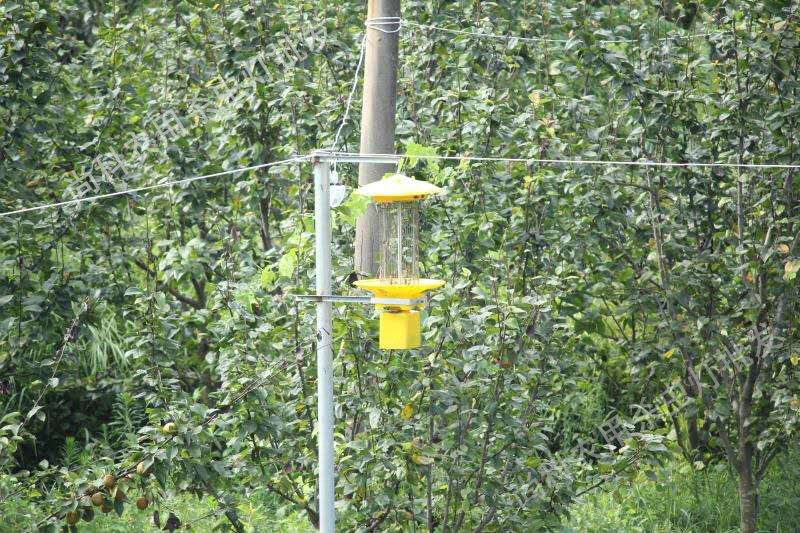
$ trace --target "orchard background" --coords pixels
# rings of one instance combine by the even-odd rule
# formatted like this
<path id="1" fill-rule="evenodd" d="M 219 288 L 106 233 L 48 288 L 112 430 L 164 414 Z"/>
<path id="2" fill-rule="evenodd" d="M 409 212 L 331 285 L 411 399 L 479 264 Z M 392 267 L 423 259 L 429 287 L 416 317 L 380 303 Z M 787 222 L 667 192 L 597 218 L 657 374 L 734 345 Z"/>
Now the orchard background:
<path id="1" fill-rule="evenodd" d="M 449 189 L 428 207 L 422 231 L 422 271 L 449 283 L 433 297 L 423 325 L 424 348 L 404 353 L 376 349 L 376 316 L 368 306 L 335 306 L 334 347 L 338 524 L 345 531 L 790 531 L 797 522 L 798 363 L 799 174 L 796 168 L 737 166 L 655 166 L 446 161 L 419 158 L 431 154 L 547 159 L 797 165 L 799 42 L 796 1 L 427 1 L 403 0 L 396 134 L 405 172 Z M 305 531 L 317 525 L 314 310 L 292 296 L 313 292 L 313 190 L 309 164 L 295 162 L 0 218 L 0 527 L 4 531 L 82 529 L 93 531 L 168 530 Z M 56 0 L 0 4 L 0 210 L 4 212 L 287 159 L 332 144 L 354 78 L 366 10 L 363 2 Z M 351 197 L 335 213 L 334 227 L 335 292 L 349 295 L 355 221 L 364 204 Z M 360 90 L 337 148 L 357 152 Z M 357 169 L 341 164 L 340 179 L 355 186 Z M 457 31 L 526 38 L 486 38 Z"/>

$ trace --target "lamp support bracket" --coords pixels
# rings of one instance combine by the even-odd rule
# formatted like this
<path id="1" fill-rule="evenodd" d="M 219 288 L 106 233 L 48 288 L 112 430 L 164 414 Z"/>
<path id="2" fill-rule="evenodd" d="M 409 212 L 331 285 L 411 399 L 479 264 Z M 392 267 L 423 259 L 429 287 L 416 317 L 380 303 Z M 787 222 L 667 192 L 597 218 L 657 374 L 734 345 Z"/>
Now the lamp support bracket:
<path id="1" fill-rule="evenodd" d="M 320 295 L 296 295 L 295 297 L 299 300 L 319 302 L 348 303 L 358 303 L 378 305 L 399 305 L 406 306 L 427 304 L 427 298 L 385 298 L 365 296 Z"/>
<path id="2" fill-rule="evenodd" d="M 309 154 L 309 158 L 312 164 L 321 163 L 366 163 L 395 164 L 404 157 L 400 155 L 388 154 L 368 154 L 364 155 L 358 154 L 344 154 L 332 151 L 322 150 L 314 150 Z"/>

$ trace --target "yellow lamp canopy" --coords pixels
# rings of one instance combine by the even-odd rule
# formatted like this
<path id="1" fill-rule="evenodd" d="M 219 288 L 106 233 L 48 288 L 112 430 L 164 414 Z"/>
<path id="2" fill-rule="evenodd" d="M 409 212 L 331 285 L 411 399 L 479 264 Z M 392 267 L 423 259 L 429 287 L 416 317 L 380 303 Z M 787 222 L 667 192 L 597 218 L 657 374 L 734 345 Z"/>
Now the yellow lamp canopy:
<path id="1" fill-rule="evenodd" d="M 428 291 L 442 286 L 446 283 L 441 280 L 419 278 L 419 214 L 422 201 L 430 196 L 443 193 L 443 189 L 432 184 L 395 173 L 386 178 L 363 186 L 356 190 L 357 194 L 370 197 L 377 205 L 380 241 L 380 262 L 378 278 L 355 281 L 356 286 L 371 291 L 376 298 L 414 299 L 420 298 Z M 419 312 L 408 305 L 381 304 L 377 307 L 382 310 L 380 321 L 380 348 L 385 349 L 406 349 L 420 346 L 421 333 Z"/>
<path id="2" fill-rule="evenodd" d="M 429 196 L 444 193 L 443 189 L 428 182 L 417 180 L 401 174 L 393 174 L 383 179 L 370 183 L 359 188 L 354 191 L 357 194 L 370 197 L 375 203 L 396 202 L 418 200 L 422 200 Z"/>

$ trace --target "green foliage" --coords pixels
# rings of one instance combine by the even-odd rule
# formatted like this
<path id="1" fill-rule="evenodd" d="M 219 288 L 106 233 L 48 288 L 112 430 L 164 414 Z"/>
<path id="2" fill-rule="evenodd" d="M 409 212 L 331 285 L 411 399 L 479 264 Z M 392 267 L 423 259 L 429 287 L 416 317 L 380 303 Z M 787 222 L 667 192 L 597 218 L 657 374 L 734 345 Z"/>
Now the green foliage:
<path id="1" fill-rule="evenodd" d="M 399 170 L 448 188 L 449 194 L 428 204 L 421 231 L 423 275 L 448 280 L 425 313 L 425 348 L 405 353 L 377 351 L 373 310 L 341 305 L 334 318 L 338 519 L 345 530 L 406 530 L 440 525 L 462 530 L 534 530 L 557 526 L 579 493 L 653 470 L 667 449 L 710 471 L 722 464 L 753 464 L 756 486 L 777 450 L 796 439 L 798 411 L 796 328 L 797 176 L 783 169 L 756 169 L 473 163 L 427 159 L 436 153 L 555 159 L 796 162 L 798 23 L 785 4 L 606 4 L 551 2 L 406 2 L 403 9 L 419 23 L 539 36 L 567 41 L 489 41 L 404 26 L 398 98 L 398 143 L 408 154 Z M 126 521 L 131 504 L 99 485 L 103 476 L 133 474 L 141 461 L 153 474 L 133 477 L 134 492 L 153 495 L 162 517 L 193 494 L 215 510 L 210 527 L 240 529 L 265 486 L 274 512 L 316 520 L 315 366 L 313 310 L 291 296 L 312 291 L 313 191 L 308 165 L 286 165 L 25 214 L 0 227 L 0 509 L 17 530 L 35 525 L 54 527 L 68 511 L 87 508 L 85 494 L 103 490 Z M 0 4 L 0 95 L 4 128 L 0 142 L 0 210 L 68 199 L 68 187 L 94 184 L 100 193 L 273 161 L 331 144 L 354 71 L 364 7 L 352 3 L 63 2 Z M 333 250 L 337 293 L 348 293 L 354 222 L 367 204 L 353 194 L 337 211 Z M 629 424 L 626 442 L 606 443 L 600 427 L 614 415 Z M 660 396 L 679 383 L 684 408 L 670 415 Z M 343 128 L 342 149 L 354 150 L 358 112 Z M 324 42 L 297 38 L 298 28 L 325 30 Z M 99 165 L 111 153 L 125 163 L 104 173 Z M 721 353 L 742 355 L 737 376 Z M 653 407 L 653 418 L 636 419 L 635 405 Z M 341 169 L 344 183 L 355 183 L 355 167 Z M 109 514 L 97 514 L 102 527 L 119 527 Z M 181 507 L 175 516 L 185 522 L 194 511 Z M 174 120 L 169 134 L 159 128 L 164 117 Z M 288 45 L 309 53 L 291 60 Z"/>
<path id="2" fill-rule="evenodd" d="M 419 156 L 434 156 L 438 155 L 435 148 L 430 146 L 424 146 L 412 141 L 405 144 L 405 154 L 407 157 L 401 160 L 397 166 L 397 172 L 401 173 L 407 169 L 414 169 L 421 160 Z M 426 166 L 426 170 L 432 182 L 437 180 L 440 169 L 439 162 L 435 159 L 422 159 Z"/>
<path id="3" fill-rule="evenodd" d="M 621 483 L 601 492 L 591 493 L 576 505 L 563 531 L 636 533 L 643 532 L 673 533 L 680 532 L 704 532 L 713 533 L 738 531 L 739 511 L 736 496 L 736 480 L 724 466 L 704 469 L 694 468 L 677 458 L 649 477 L 640 476 L 631 483 Z M 800 473 L 797 466 L 797 449 L 782 454 L 769 469 L 760 501 L 761 509 L 758 531 L 791 531 L 799 518 L 796 486 Z"/>
<path id="4" fill-rule="evenodd" d="M 250 532 L 261 531 L 266 528 L 277 533 L 310 533 L 314 530 L 303 516 L 298 514 L 286 515 L 276 509 L 276 501 L 267 493 L 258 490 L 246 502 L 242 502 L 238 510 L 246 531 Z M 153 510 L 158 508 L 153 506 L 141 512 L 132 505 L 125 508 L 120 516 L 115 513 L 106 514 L 99 512 L 95 513 L 91 522 L 81 521 L 77 530 L 88 533 L 141 531 L 146 533 L 160 531 L 166 524 L 170 512 L 163 507 L 157 516 L 161 527 L 155 527 Z M 209 533 L 215 530 L 215 520 L 219 513 L 213 498 L 199 498 L 189 495 L 177 493 L 172 495 L 169 500 L 169 508 L 181 521 L 182 525 L 189 525 L 192 531 Z M 24 508 L 25 501 L 15 501 L 18 507 L 8 503 L 4 505 L 4 514 L 0 519 L 0 527 L 4 530 L 18 530 L 26 523 L 15 521 L 22 515 L 17 513 Z M 138 498 L 138 494 L 129 490 L 128 497 L 134 502 Z"/>
<path id="5" fill-rule="evenodd" d="M 354 227 L 359 216 L 366 212 L 370 202 L 369 198 L 361 195 L 351 193 L 347 198 L 335 211 L 335 215 L 338 219 L 343 221 L 345 225 Z"/>

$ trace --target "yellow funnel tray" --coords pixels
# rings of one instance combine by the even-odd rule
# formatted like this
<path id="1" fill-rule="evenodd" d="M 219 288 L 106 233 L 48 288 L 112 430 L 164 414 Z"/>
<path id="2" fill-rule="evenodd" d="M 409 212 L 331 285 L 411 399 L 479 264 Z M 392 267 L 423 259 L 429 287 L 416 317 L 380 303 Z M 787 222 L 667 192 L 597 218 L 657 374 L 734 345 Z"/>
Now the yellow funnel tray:
<path id="1" fill-rule="evenodd" d="M 385 279 L 366 279 L 353 282 L 358 287 L 372 292 L 375 297 L 388 298 L 402 298 L 413 299 L 422 297 L 426 291 L 438 288 L 444 286 L 446 281 L 431 279 L 397 280 Z"/>

